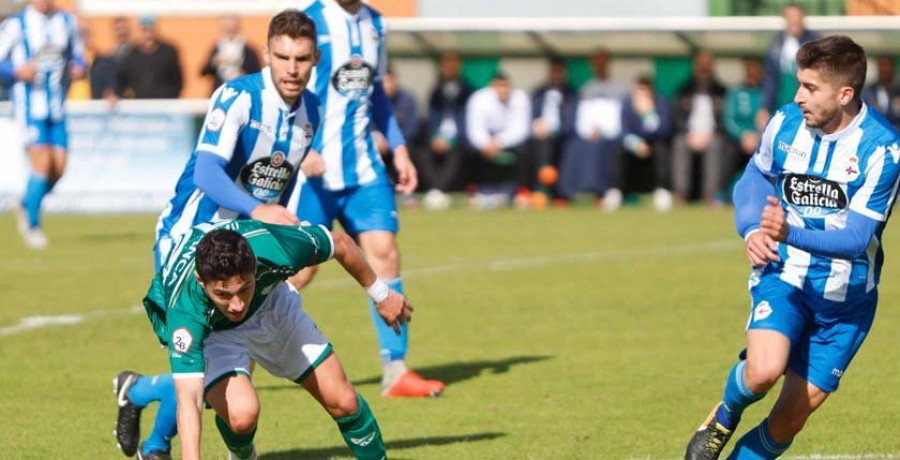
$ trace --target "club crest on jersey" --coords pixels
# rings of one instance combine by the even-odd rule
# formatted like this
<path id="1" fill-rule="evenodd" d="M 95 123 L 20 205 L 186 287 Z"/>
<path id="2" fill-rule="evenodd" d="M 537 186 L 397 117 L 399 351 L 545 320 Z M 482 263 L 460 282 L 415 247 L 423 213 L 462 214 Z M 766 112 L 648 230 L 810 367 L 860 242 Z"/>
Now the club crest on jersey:
<path id="1" fill-rule="evenodd" d="M 221 130 L 224 124 L 226 117 L 225 111 L 221 108 L 215 108 L 209 115 L 207 121 L 207 129 L 210 131 L 217 132 Z"/>
<path id="2" fill-rule="evenodd" d="M 294 174 L 294 167 L 286 159 L 286 155 L 280 151 L 276 151 L 271 156 L 258 159 L 246 165 L 241 169 L 240 176 L 243 187 L 255 198 L 265 201 L 277 198 L 283 191 Z"/>
<path id="3" fill-rule="evenodd" d="M 794 207 L 805 217 L 817 217 L 835 213 L 846 208 L 848 203 L 848 199 L 845 191 L 839 183 L 819 177 L 800 174 L 787 174 L 782 183 L 782 195 L 785 201 Z"/>
<path id="4" fill-rule="evenodd" d="M 358 55 L 353 55 L 350 61 L 346 63 L 336 70 L 331 80 L 334 89 L 343 95 L 350 97 L 357 98 L 367 92 L 371 84 L 375 69 Z"/>

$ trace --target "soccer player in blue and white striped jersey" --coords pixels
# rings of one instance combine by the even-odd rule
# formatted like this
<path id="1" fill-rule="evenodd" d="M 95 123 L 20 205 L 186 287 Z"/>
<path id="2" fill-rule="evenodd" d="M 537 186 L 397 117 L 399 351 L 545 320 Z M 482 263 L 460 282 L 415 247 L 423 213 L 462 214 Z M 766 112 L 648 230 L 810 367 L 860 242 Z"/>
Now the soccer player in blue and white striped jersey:
<path id="1" fill-rule="evenodd" d="M 314 141 L 313 151 L 302 167 L 308 178 L 292 199 L 288 207 L 296 208 L 301 220 L 330 227 L 337 218 L 346 231 L 355 237 L 377 273 L 399 292 L 404 292 L 399 272 L 400 258 L 396 237 L 399 228 L 393 187 L 375 145 L 373 129 L 385 134 L 398 175 L 398 191 L 411 194 L 417 186 L 416 170 L 410 159 L 405 140 L 393 112 L 382 82 L 387 66 L 386 30 L 385 19 L 377 11 L 357 0 L 316 0 L 304 11 L 316 22 L 321 58 L 314 71 L 310 85 L 325 108 L 325 117 Z M 379 319 L 371 303 L 370 308 L 378 337 L 383 367 L 382 394 L 388 397 L 418 397 L 433 396 L 443 391 L 444 383 L 427 379 L 407 368 L 408 327 L 404 326 L 399 336 Z M 299 288 L 307 283 L 315 271 L 313 267 L 292 280 Z"/>
<path id="2" fill-rule="evenodd" d="M 305 89 L 318 58 L 315 23 L 299 10 L 287 10 L 275 16 L 270 23 L 267 42 L 268 66 L 260 72 L 241 77 L 221 86 L 211 97 L 207 114 L 195 148 L 176 186 L 175 195 L 160 217 L 156 229 L 155 261 L 157 270 L 163 269 L 166 258 L 179 241 L 196 225 L 238 218 L 250 218 L 273 224 L 298 225 L 299 219 L 284 207 L 296 179 L 300 164 L 308 153 L 321 119 L 321 110 L 316 95 Z M 160 401 L 153 432 L 140 446 L 139 457 L 146 459 L 170 459 L 171 438 L 176 434 L 176 401 L 172 375 L 142 376 L 125 370 L 116 380 L 119 412 L 116 434 L 121 450 L 130 457 L 139 449 L 139 412 L 151 402 Z M 228 422 L 220 421 L 217 425 L 228 443 L 238 438 L 253 440 L 232 431 Z M 249 454 L 250 445 L 230 446 Z"/>
<path id="3" fill-rule="evenodd" d="M 799 86 L 794 101 L 777 112 L 768 123 L 759 146 L 734 192 L 737 231 L 746 240 L 746 254 L 755 269 L 750 278 L 751 310 L 747 326 L 747 353 L 729 372 L 723 398 L 691 440 L 685 457 L 692 459 L 716 459 L 739 422 L 745 408 L 764 397 L 782 375 L 786 378 L 778 399 L 768 417 L 739 440 L 729 458 L 765 459 L 777 457 L 787 450 L 811 414 L 834 392 L 872 325 L 877 303 L 877 286 L 884 257 L 880 241 L 896 195 L 900 173 L 900 135 L 888 121 L 861 101 L 860 95 L 866 74 L 866 57 L 863 49 L 846 36 L 831 36 L 802 45 L 797 55 Z"/>
<path id="4" fill-rule="evenodd" d="M 40 215 L 42 201 L 62 176 L 66 162 L 67 138 L 64 105 L 70 81 L 85 77 L 84 45 L 78 31 L 76 20 L 72 14 L 55 9 L 51 0 L 32 0 L 22 11 L 9 17 L 0 27 L 0 78 L 14 81 L 12 92 L 15 116 L 23 133 L 31 165 L 31 169 L 24 195 L 17 212 L 19 230 L 27 246 L 33 249 L 43 249 L 48 243 L 41 226 Z"/>

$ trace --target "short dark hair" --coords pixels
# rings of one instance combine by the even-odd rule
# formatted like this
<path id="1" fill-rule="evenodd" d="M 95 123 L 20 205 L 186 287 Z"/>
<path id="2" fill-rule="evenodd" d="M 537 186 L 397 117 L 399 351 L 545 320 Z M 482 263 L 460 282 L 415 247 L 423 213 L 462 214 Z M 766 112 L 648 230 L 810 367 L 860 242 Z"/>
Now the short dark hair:
<path id="1" fill-rule="evenodd" d="M 203 236 L 197 246 L 195 259 L 196 263 L 196 270 L 200 278 L 205 281 L 220 281 L 229 279 L 235 276 L 240 276 L 255 273 L 257 264 L 256 258 L 248 242 L 242 235 L 235 231 L 226 229 L 216 229 Z"/>
<path id="2" fill-rule="evenodd" d="M 855 99 L 859 99 L 865 82 L 867 67 L 867 60 L 865 50 L 848 37 L 843 35 L 832 35 L 804 44 L 797 53 L 797 64 L 800 69 L 813 69 L 818 71 L 822 74 L 837 80 L 843 86 L 853 87 Z"/>
<path id="3" fill-rule="evenodd" d="M 267 40 L 271 40 L 275 36 L 285 35 L 292 39 L 307 38 L 311 40 L 316 44 L 317 35 L 316 26 L 313 20 L 302 11 L 295 9 L 288 9 L 279 13 L 273 17 L 269 24 Z"/>

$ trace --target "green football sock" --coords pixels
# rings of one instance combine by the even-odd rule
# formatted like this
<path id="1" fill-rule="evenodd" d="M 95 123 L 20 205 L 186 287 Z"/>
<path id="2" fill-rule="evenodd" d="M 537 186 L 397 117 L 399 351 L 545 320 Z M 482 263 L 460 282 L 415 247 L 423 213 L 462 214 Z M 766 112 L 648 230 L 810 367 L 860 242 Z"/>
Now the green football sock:
<path id="1" fill-rule="evenodd" d="M 217 427 L 222 436 L 227 448 L 237 456 L 241 458 L 248 458 L 252 455 L 254 437 L 257 429 L 255 427 L 251 433 L 245 434 L 240 434 L 234 433 L 225 421 L 220 416 L 216 415 L 215 419 Z"/>
<path id="2" fill-rule="evenodd" d="M 361 395 L 357 394 L 358 406 L 357 413 L 343 418 L 335 419 L 345 441 L 358 460 L 379 460 L 386 459 L 386 450 L 378 424 L 367 403 Z"/>

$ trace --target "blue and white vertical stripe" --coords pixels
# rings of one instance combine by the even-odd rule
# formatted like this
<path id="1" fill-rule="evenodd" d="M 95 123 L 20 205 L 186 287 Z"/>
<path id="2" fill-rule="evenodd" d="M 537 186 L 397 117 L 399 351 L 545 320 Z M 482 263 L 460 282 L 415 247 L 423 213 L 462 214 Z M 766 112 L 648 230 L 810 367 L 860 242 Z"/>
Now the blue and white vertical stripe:
<path id="1" fill-rule="evenodd" d="M 236 211 L 221 207 L 194 184 L 194 172 L 197 152 L 213 153 L 226 161 L 225 171 L 238 187 L 252 195 L 250 186 L 243 183 L 241 172 L 246 166 L 262 162 L 263 167 L 274 157 L 280 154 L 278 161 L 290 165 L 294 174 L 283 191 L 288 191 L 292 188 L 300 164 L 307 154 L 322 116 L 318 100 L 312 92 L 306 90 L 293 106 L 288 106 L 275 89 L 269 67 L 258 73 L 244 76 L 222 86 L 212 96 L 206 118 L 195 149 L 176 186 L 175 195 L 158 219 L 157 230 L 157 242 L 167 239 L 163 244 L 169 245 L 196 225 L 241 217 Z M 286 204 L 289 194 L 282 193 L 263 199 L 253 195 L 262 202 L 273 204 Z M 159 252 L 167 253 L 163 247 Z"/>
<path id="2" fill-rule="evenodd" d="M 837 259 L 813 254 L 781 243 L 779 250 L 782 262 L 769 264 L 767 271 L 775 270 L 783 281 L 818 297 L 834 301 L 842 301 L 871 291 L 878 283 L 883 259 L 881 236 L 896 195 L 900 168 L 900 139 L 896 130 L 881 116 L 864 105 L 854 120 L 842 130 L 829 134 L 807 126 L 802 112 L 796 104 L 789 104 L 775 114 L 763 134 L 761 144 L 753 159 L 760 170 L 774 179 L 790 225 L 817 230 L 845 229 L 849 210 L 881 222 L 865 253 L 854 260 Z M 839 188 L 847 200 L 842 209 L 812 205 L 799 207 L 795 201 L 803 199 L 803 192 L 826 182 Z M 798 178 L 808 181 L 798 188 L 785 183 Z M 801 198 L 784 196 L 787 190 Z"/>
<path id="3" fill-rule="evenodd" d="M 10 64 L 15 69 L 30 61 L 34 62 L 37 68 L 35 80 L 29 83 L 18 81 L 14 84 L 12 92 L 16 117 L 21 122 L 50 120 L 56 122 L 64 119 L 64 103 L 69 84 L 68 72 L 71 63 L 85 66 L 84 48 L 75 17 L 68 13 L 54 10 L 45 16 L 30 6 L 6 19 L 0 27 L 0 60 Z"/>
<path id="4" fill-rule="evenodd" d="M 385 22 L 379 13 L 365 4 L 356 15 L 349 14 L 333 0 L 317 0 L 304 11 L 317 25 L 317 42 L 322 56 L 313 73 L 310 85 L 325 108 L 325 117 L 322 128 L 317 134 L 313 148 L 322 154 L 327 168 L 323 179 L 326 190 L 341 190 L 386 179 L 385 168 L 372 139 L 374 112 L 372 98 L 374 82 L 382 79 L 386 72 L 387 56 L 385 43 L 386 29 Z"/>

